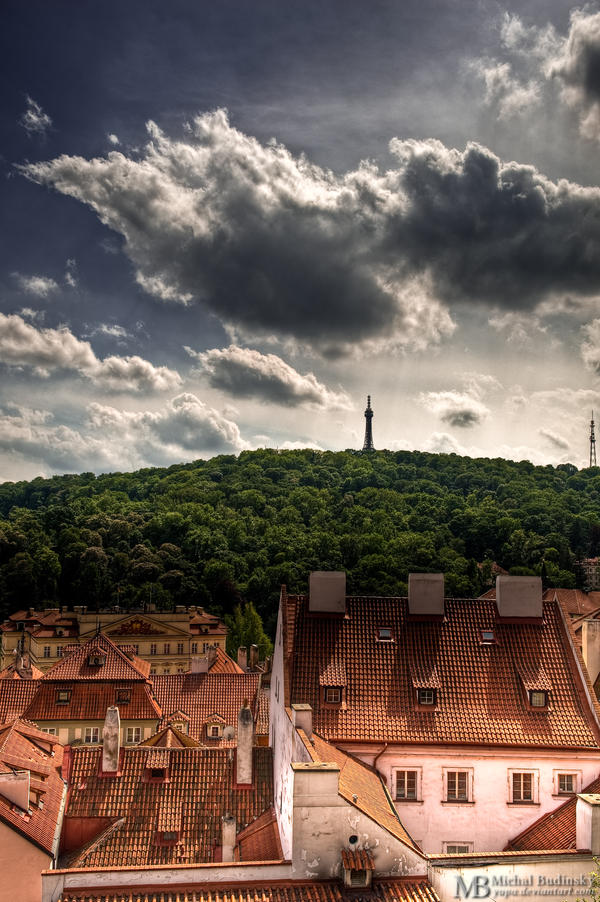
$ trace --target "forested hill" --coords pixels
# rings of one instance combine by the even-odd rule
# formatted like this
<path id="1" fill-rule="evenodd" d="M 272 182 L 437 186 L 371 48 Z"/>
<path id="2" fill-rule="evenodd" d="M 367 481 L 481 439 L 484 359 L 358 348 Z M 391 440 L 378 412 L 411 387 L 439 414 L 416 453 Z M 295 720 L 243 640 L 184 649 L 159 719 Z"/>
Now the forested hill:
<path id="1" fill-rule="evenodd" d="M 345 569 L 351 593 L 399 594 L 405 591 L 408 571 L 445 571 L 448 594 L 472 596 L 488 584 L 491 561 L 515 572 L 543 572 L 548 585 L 575 585 L 573 562 L 578 555 L 597 555 L 600 542 L 600 468 L 579 471 L 571 465 L 536 467 L 528 463 L 401 451 L 372 453 L 260 450 L 167 468 L 98 476 L 88 473 L 0 485 L 0 615 L 22 606 L 72 604 L 136 606 L 149 600 L 161 607 L 195 602 L 226 613 L 236 601 L 236 592 L 253 601 L 272 632 L 280 583 L 286 583 L 291 591 L 305 591 L 309 570 Z"/>

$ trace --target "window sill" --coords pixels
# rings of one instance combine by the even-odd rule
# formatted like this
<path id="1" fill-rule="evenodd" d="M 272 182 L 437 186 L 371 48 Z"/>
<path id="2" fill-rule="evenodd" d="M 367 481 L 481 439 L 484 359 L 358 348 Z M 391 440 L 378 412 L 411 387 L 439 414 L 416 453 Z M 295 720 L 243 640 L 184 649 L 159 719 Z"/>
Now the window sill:
<path id="1" fill-rule="evenodd" d="M 567 799 L 577 795 L 577 791 L 575 790 L 568 792 L 561 792 L 552 794 L 552 798 L 561 799 Z"/>
<path id="2" fill-rule="evenodd" d="M 424 800 L 420 799 L 407 799 L 402 798 L 398 799 L 394 799 L 395 803 L 400 804 L 424 804 Z"/>
<path id="3" fill-rule="evenodd" d="M 453 800 L 445 799 L 441 801 L 441 805 L 458 805 L 462 806 L 469 805 L 474 805 L 476 801 L 472 800 Z"/>
<path id="4" fill-rule="evenodd" d="M 507 802 L 507 806 L 524 807 L 522 806 L 529 807 L 540 807 L 540 803 L 533 801 L 511 801 Z"/>

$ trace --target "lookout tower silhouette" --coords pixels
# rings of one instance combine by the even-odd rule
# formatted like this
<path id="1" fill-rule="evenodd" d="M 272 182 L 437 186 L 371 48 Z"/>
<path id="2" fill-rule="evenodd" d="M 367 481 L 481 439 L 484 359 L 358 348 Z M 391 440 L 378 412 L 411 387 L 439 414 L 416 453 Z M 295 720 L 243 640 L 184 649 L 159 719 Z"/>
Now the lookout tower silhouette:
<path id="1" fill-rule="evenodd" d="M 363 446 L 363 451 L 374 451 L 372 431 L 372 421 L 374 414 L 371 408 L 371 398 L 369 394 L 367 398 L 367 407 L 365 410 L 364 414 L 366 422 L 365 425 L 365 434 Z"/>
<path id="2" fill-rule="evenodd" d="M 595 429 L 594 416 L 592 410 L 592 418 L 590 424 L 590 451 L 589 466 L 592 467 L 597 465 L 596 458 L 596 448 Z"/>

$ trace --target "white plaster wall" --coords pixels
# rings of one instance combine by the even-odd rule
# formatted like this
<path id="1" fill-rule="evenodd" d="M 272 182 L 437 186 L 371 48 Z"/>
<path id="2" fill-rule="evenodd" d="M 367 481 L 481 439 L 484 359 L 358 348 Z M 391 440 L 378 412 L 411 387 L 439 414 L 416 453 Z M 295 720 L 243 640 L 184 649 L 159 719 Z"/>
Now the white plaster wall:
<path id="1" fill-rule="evenodd" d="M 395 793 L 395 768 L 421 771 L 421 799 L 416 802 L 395 802 L 401 821 L 412 837 L 426 852 L 441 853 L 446 842 L 472 843 L 472 851 L 502 851 L 507 843 L 543 814 L 556 808 L 566 798 L 555 794 L 555 772 L 579 771 L 582 789 L 600 774 L 600 755 L 591 753 L 540 751 L 535 752 L 490 750 L 486 752 L 473 748 L 458 751 L 451 747 L 390 747 L 376 760 L 376 767 L 384 778 L 393 797 Z M 539 776 L 539 804 L 509 805 L 509 773 L 511 769 L 536 771 Z M 458 770 L 473 769 L 473 804 L 444 802 L 443 768 Z M 352 752 L 368 763 L 373 764 L 383 746 L 370 747 L 365 745 L 344 743 L 343 747 Z"/>
<path id="2" fill-rule="evenodd" d="M 443 902 L 455 902 L 462 899 L 488 899 L 492 902 L 521 902 L 525 897 L 531 902 L 547 902 L 548 898 L 559 902 L 582 899 L 589 895 L 589 876 L 595 865 L 591 856 L 575 855 L 536 856 L 532 854 L 518 859 L 501 859 L 494 862 L 471 863 L 460 866 L 443 867 L 433 864 L 429 867 L 429 879 Z"/>

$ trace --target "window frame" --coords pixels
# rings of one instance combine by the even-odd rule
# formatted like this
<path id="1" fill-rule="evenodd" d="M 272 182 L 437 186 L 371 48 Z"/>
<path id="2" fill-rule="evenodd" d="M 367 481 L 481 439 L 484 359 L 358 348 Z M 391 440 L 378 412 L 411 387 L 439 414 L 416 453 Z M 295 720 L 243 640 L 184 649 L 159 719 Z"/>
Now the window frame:
<path id="1" fill-rule="evenodd" d="M 549 701 L 549 692 L 546 690 L 540 690 L 530 689 L 528 692 L 528 699 L 530 707 L 533 710 L 540 711 L 548 709 Z M 534 698 L 539 699 L 543 699 L 543 703 L 541 704 L 534 702 Z"/>
<path id="2" fill-rule="evenodd" d="M 474 802 L 474 769 L 452 765 L 443 768 L 443 804 L 455 804 L 459 805 L 470 804 Z M 460 786 L 461 778 L 464 774 L 464 798 L 458 796 L 463 794 Z M 451 783 L 455 784 L 451 788 Z M 452 791 L 455 795 L 450 795 Z"/>
<path id="3" fill-rule="evenodd" d="M 474 842 L 467 842 L 449 841 L 447 842 L 443 842 L 443 850 L 445 854 L 468 854 L 473 852 Z M 462 851 L 456 851 L 460 847 Z"/>
<path id="4" fill-rule="evenodd" d="M 43 646 L 43 658 L 50 658 L 51 656 L 51 646 Z"/>
<path id="5" fill-rule="evenodd" d="M 84 728 L 84 732 L 83 741 L 85 745 L 95 745 L 99 744 L 100 738 L 100 728 L 96 726 L 88 727 L 90 726 Z"/>
<path id="6" fill-rule="evenodd" d="M 508 779 L 508 804 L 528 806 L 539 804 L 539 770 L 530 768 L 510 768 L 507 775 Z M 523 776 L 530 776 L 530 788 L 531 798 L 523 798 L 524 790 Z M 520 778 L 521 785 L 519 795 L 522 797 L 515 797 L 516 777 Z"/>
<path id="7" fill-rule="evenodd" d="M 392 626 L 378 626 L 376 640 L 383 643 L 390 643 L 394 642 L 394 632 Z M 382 633 L 387 633 L 390 635 L 382 635 Z"/>
<path id="8" fill-rule="evenodd" d="M 553 794 L 558 797 L 563 798 L 569 798 L 581 792 L 582 778 L 582 770 L 571 770 L 567 768 L 561 769 L 554 769 L 553 774 Z M 562 777 L 571 777 L 573 788 L 572 790 L 562 790 L 560 787 L 560 781 Z"/>
<path id="9" fill-rule="evenodd" d="M 72 689 L 56 689 L 55 696 L 55 703 L 59 705 L 66 705 L 70 704 L 71 698 Z"/>
<path id="10" fill-rule="evenodd" d="M 142 741 L 142 728 L 139 726 L 128 726 L 126 729 L 126 744 L 137 744 Z"/>
<path id="11" fill-rule="evenodd" d="M 430 710 L 437 708 L 438 696 L 437 688 L 433 687 L 419 687 L 417 690 L 417 703 L 418 707 Z M 423 700 L 431 698 L 431 701 Z"/>
<path id="12" fill-rule="evenodd" d="M 150 649 L 149 654 L 154 657 L 157 653 L 157 644 L 155 643 L 151 643 L 150 645 Z"/>
<path id="13" fill-rule="evenodd" d="M 422 787 L 422 768 L 410 766 L 393 768 L 391 784 L 394 792 L 393 801 L 401 803 L 412 803 L 422 801 L 422 797 L 421 793 Z M 400 775 L 405 775 L 404 778 L 405 787 L 408 780 L 408 774 L 414 774 L 414 780 L 415 784 L 414 791 L 414 795 L 398 796 L 398 783 Z"/>
<path id="14" fill-rule="evenodd" d="M 329 705 L 336 706 L 341 704 L 343 699 L 343 687 L 337 686 L 324 686 L 323 699 L 325 705 Z M 331 697 L 331 693 L 338 694 Z"/>
<path id="15" fill-rule="evenodd" d="M 129 704 L 131 701 L 131 689 L 128 687 L 118 687 L 115 691 L 115 700 L 116 704 Z"/>

